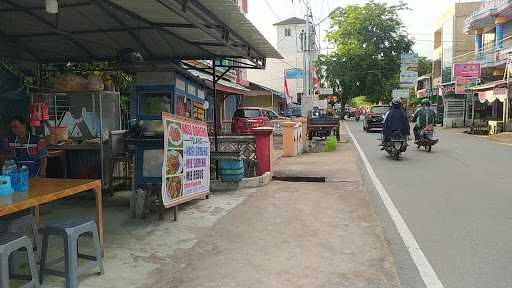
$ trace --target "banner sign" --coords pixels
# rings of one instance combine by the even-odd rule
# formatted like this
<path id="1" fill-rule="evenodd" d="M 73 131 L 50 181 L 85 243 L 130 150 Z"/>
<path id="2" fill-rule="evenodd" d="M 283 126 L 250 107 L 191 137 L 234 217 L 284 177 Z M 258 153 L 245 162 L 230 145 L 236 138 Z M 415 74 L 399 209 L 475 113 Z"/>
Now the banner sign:
<path id="1" fill-rule="evenodd" d="M 468 63 L 464 64 L 453 64 L 453 76 L 456 77 L 480 77 L 481 75 L 481 67 L 480 63 Z"/>
<path id="2" fill-rule="evenodd" d="M 419 72 L 418 71 L 418 62 L 419 62 L 417 53 L 403 53 L 405 54 L 401 54 L 401 71 Z"/>
<path id="3" fill-rule="evenodd" d="M 210 173 L 210 143 L 207 131 L 207 127 L 206 123 L 166 113 L 162 113 L 164 128 L 164 149 L 162 173 L 162 195 L 163 203 L 166 208 L 172 207 L 209 193 Z"/>
<path id="4" fill-rule="evenodd" d="M 401 55 L 401 60 L 400 83 L 400 87 L 405 88 L 411 88 L 417 86 L 418 76 L 418 54 L 414 53 L 405 53 Z"/>
<path id="5" fill-rule="evenodd" d="M 476 78 L 459 77 L 455 77 L 455 94 L 465 94 L 467 89 L 472 86 L 476 85 Z"/>
<path id="6" fill-rule="evenodd" d="M 416 86 L 417 85 L 418 77 L 418 73 L 416 72 L 407 71 L 403 71 L 401 72 L 400 73 L 400 87 L 405 88 L 412 88 Z"/>
<path id="7" fill-rule="evenodd" d="M 398 98 L 404 99 L 409 97 L 409 89 L 394 89 L 392 92 L 392 97 L 395 98 L 400 97 Z"/>
<path id="8" fill-rule="evenodd" d="M 296 68 L 292 68 L 294 69 L 290 69 L 286 70 L 286 79 L 302 79 L 304 74 L 302 69 Z"/>

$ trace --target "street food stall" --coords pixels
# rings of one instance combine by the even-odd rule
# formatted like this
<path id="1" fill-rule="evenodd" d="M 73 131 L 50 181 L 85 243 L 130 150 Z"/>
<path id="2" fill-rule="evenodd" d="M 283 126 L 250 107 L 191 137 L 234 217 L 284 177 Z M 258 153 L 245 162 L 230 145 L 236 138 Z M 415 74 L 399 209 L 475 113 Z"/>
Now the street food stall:
<path id="1" fill-rule="evenodd" d="M 171 113 L 181 117 L 204 122 L 205 109 L 207 88 L 203 81 L 175 65 L 168 65 L 168 71 L 160 72 L 146 72 L 138 71 L 136 79 L 136 92 L 132 99 L 132 118 L 135 125 L 140 127 L 140 133 L 130 136 L 128 142 L 134 146 L 134 184 L 133 191 L 146 185 L 161 185 L 162 174 L 164 139 L 164 132 L 162 118 L 162 113 Z"/>

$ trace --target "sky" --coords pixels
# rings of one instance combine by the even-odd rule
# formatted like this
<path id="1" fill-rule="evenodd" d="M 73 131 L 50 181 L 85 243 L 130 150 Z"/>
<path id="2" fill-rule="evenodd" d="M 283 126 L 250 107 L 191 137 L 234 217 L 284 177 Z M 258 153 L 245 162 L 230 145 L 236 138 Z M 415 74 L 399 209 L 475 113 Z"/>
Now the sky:
<path id="1" fill-rule="evenodd" d="M 399 14 L 405 26 L 405 30 L 415 39 L 416 44 L 414 50 L 421 56 L 432 57 L 433 49 L 433 23 L 436 17 L 440 16 L 452 3 L 459 2 L 468 2 L 470 1 L 450 0 L 402 0 L 409 5 L 410 11 L 403 11 Z M 295 16 L 300 18 L 304 18 L 304 7 L 300 0 L 249 0 L 249 13 L 247 16 L 251 21 L 265 36 L 275 47 L 277 35 L 273 24 L 282 20 Z M 310 5 L 312 8 L 314 21 L 317 23 L 326 18 L 330 11 L 340 6 L 344 6 L 348 4 L 364 4 L 367 0 L 310 0 Z M 330 24 L 327 20 L 320 25 L 321 36 L 323 37 Z M 397 4 L 400 0 L 377 0 L 377 2 L 385 2 L 389 4 Z M 321 43 L 322 53 L 328 52 L 326 42 Z"/>

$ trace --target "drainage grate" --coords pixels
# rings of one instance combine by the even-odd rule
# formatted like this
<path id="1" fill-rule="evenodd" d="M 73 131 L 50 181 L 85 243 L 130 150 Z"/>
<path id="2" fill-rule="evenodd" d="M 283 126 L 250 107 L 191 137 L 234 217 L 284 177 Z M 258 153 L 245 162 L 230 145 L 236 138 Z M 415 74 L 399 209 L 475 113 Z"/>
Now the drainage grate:
<path id="1" fill-rule="evenodd" d="M 290 182 L 304 182 L 321 183 L 326 182 L 326 177 L 322 177 L 302 176 L 272 176 L 273 180 L 279 181 Z"/>

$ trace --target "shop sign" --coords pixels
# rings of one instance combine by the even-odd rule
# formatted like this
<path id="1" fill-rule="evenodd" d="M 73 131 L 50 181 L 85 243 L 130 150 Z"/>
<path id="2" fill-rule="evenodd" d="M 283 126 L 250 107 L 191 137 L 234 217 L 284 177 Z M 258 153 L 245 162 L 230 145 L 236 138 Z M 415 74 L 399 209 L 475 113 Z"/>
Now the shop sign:
<path id="1" fill-rule="evenodd" d="M 205 99 L 205 90 L 198 88 L 197 93 L 197 97 L 201 99 Z"/>
<path id="2" fill-rule="evenodd" d="M 394 89 L 392 92 L 392 97 L 395 98 L 399 98 L 404 99 L 409 97 L 410 93 L 409 89 Z"/>
<path id="3" fill-rule="evenodd" d="M 287 69 L 285 73 L 286 79 L 302 79 L 304 74 L 302 69 L 297 68 L 293 68 L 291 69 Z"/>
<path id="4" fill-rule="evenodd" d="M 163 113 L 164 133 L 164 158 L 162 170 L 162 197 L 164 205 L 167 208 L 189 201 L 209 193 L 209 189 L 210 177 L 209 173 L 210 165 L 210 145 L 206 123 L 174 115 L 167 113 Z"/>
<path id="5" fill-rule="evenodd" d="M 182 80 L 177 78 L 176 81 L 176 87 L 177 89 L 182 91 L 186 91 L 186 82 Z"/>
<path id="6" fill-rule="evenodd" d="M 427 89 L 421 89 L 423 90 L 418 90 L 416 93 L 417 98 L 423 98 L 428 97 L 427 93 Z"/>
<path id="7" fill-rule="evenodd" d="M 453 76 L 456 77 L 480 77 L 481 75 L 481 67 L 480 63 L 467 63 L 463 64 L 453 64 Z"/>
<path id="8" fill-rule="evenodd" d="M 441 86 L 439 89 L 439 95 L 444 96 L 446 96 L 455 92 L 455 85 L 448 85 L 444 86 Z"/>
<path id="9" fill-rule="evenodd" d="M 455 77 L 455 94 L 465 94 L 467 89 L 470 87 L 474 86 L 476 83 L 476 78 L 459 77 Z"/>
<path id="10" fill-rule="evenodd" d="M 333 92 L 333 88 L 319 88 L 319 91 L 320 95 L 325 96 L 330 96 L 334 94 Z"/>

